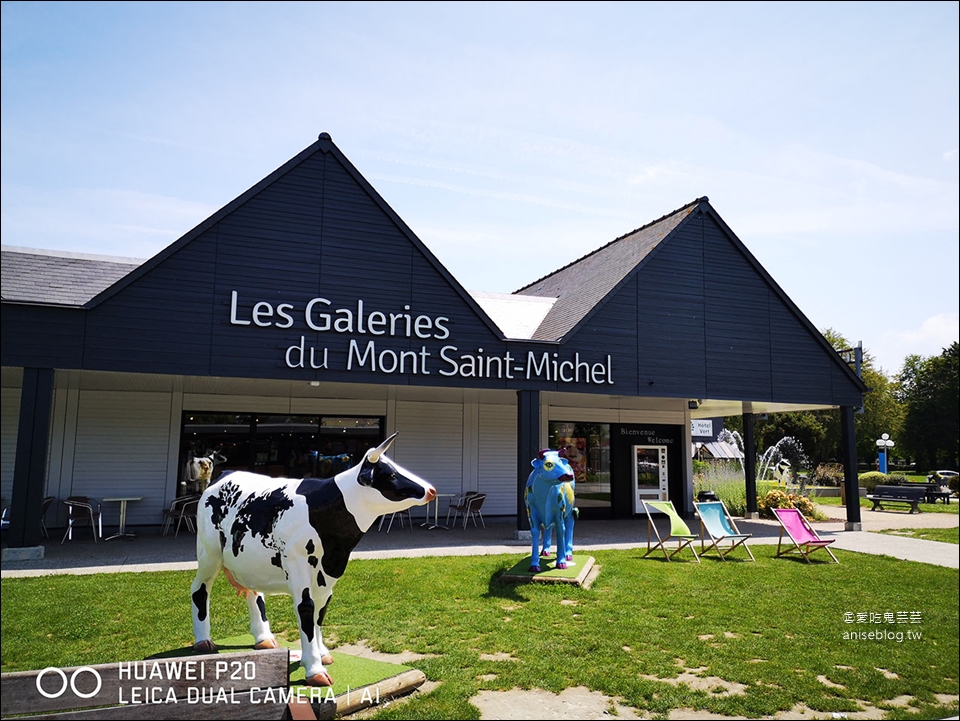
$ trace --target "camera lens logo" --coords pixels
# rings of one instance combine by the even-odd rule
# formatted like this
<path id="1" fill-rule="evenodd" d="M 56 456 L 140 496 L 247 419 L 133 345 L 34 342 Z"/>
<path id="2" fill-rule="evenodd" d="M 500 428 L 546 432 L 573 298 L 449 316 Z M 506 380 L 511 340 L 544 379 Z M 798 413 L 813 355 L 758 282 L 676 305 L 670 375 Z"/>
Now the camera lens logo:
<path id="1" fill-rule="evenodd" d="M 49 667 L 43 670 L 37 675 L 36 684 L 38 692 L 47 699 L 56 699 L 63 695 L 69 687 L 78 698 L 88 699 L 98 694 L 102 686 L 102 678 L 97 670 L 88 666 L 76 668 L 69 678 L 63 670 L 53 667 Z M 77 686 L 77 679 L 84 673 L 91 674 L 95 679 L 96 684 L 93 692 L 84 692 L 79 690 Z M 51 692 L 44 689 L 41 683 L 44 675 L 52 673 L 60 677 L 60 686 L 59 690 Z"/>

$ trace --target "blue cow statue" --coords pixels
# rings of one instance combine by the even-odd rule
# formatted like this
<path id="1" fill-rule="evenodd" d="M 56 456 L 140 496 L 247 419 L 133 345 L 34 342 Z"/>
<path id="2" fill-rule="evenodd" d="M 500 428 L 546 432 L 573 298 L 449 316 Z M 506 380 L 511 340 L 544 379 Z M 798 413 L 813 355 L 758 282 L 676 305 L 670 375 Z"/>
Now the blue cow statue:
<path id="1" fill-rule="evenodd" d="M 541 571 L 539 559 L 541 555 L 548 555 L 551 531 L 555 531 L 557 542 L 557 559 L 556 568 L 564 570 L 573 558 L 573 534 L 574 522 L 577 512 L 574 495 L 575 477 L 571 466 L 565 457 L 565 450 L 560 451 L 546 450 L 539 451 L 537 459 L 531 462 L 533 469 L 528 478 L 525 489 L 525 503 L 532 536 L 532 548 L 530 572 L 537 573 Z"/>

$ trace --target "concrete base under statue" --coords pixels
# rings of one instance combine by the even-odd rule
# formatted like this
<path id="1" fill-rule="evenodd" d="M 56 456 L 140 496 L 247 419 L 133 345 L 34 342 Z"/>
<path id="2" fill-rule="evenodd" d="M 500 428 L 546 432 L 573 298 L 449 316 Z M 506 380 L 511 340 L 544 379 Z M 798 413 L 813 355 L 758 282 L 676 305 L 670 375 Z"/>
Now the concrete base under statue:
<path id="1" fill-rule="evenodd" d="M 540 558 L 542 571 L 538 573 L 529 572 L 530 562 L 530 556 L 526 555 L 511 568 L 504 572 L 498 579 L 503 583 L 540 583 L 569 584 L 584 588 L 589 588 L 598 575 L 600 569 L 592 556 L 574 553 L 573 561 L 569 561 L 566 569 L 555 569 L 556 558 L 552 557 Z"/>

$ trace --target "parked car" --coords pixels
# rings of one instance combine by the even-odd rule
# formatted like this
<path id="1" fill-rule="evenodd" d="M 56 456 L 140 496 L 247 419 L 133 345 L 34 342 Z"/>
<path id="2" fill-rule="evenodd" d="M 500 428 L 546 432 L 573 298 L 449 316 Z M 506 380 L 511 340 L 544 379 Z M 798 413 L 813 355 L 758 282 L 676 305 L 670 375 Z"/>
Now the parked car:
<path id="1" fill-rule="evenodd" d="M 956 492 L 960 486 L 960 475 L 957 471 L 949 470 L 938 470 L 930 473 L 927 478 L 928 482 L 934 482 L 938 483 L 943 487 L 945 486 L 952 491 Z"/>

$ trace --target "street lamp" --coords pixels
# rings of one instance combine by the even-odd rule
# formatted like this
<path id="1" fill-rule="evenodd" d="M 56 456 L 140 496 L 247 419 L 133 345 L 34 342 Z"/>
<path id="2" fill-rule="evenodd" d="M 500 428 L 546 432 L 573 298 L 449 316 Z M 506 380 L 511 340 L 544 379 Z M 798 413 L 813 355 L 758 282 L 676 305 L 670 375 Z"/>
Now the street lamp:
<path id="1" fill-rule="evenodd" d="M 887 433 L 883 433 L 880 438 L 875 442 L 878 448 L 879 460 L 879 472 L 887 474 L 889 449 L 895 445 Z"/>

